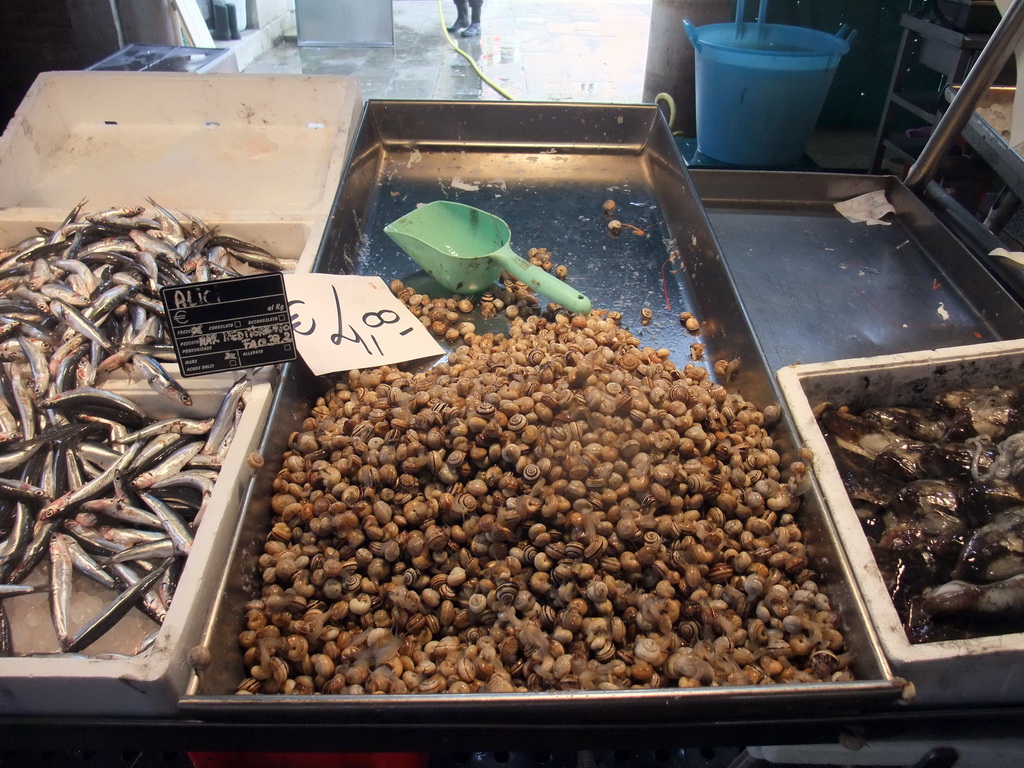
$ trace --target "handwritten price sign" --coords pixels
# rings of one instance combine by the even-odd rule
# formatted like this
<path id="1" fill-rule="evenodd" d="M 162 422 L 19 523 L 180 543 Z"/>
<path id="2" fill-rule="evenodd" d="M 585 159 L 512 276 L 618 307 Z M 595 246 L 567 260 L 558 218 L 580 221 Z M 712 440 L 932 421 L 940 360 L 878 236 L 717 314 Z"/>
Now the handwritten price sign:
<path id="1" fill-rule="evenodd" d="M 381 278 L 311 273 L 284 275 L 292 326 L 299 355 L 316 375 L 443 355 L 445 351 L 411 311 L 393 295 Z"/>

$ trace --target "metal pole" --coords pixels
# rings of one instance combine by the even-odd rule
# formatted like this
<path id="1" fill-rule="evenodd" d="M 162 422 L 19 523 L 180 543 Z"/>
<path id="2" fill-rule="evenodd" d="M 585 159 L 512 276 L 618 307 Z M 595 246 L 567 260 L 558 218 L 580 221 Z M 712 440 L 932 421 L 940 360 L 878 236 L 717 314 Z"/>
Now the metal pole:
<path id="1" fill-rule="evenodd" d="M 953 141 L 958 137 L 969 119 L 982 95 L 991 85 L 998 73 L 1012 54 L 1024 31 L 1024 0 L 1014 0 L 992 34 L 949 106 L 939 120 L 921 153 L 909 170 L 905 183 L 907 187 L 919 194 L 932 178 Z"/>

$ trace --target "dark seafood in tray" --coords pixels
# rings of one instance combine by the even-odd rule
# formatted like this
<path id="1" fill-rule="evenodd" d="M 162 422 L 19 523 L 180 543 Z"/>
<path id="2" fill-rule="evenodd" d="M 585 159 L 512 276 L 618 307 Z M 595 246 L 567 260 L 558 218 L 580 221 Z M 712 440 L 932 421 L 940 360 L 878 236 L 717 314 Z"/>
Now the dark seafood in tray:
<path id="1" fill-rule="evenodd" d="M 993 387 L 947 392 L 936 397 L 930 407 L 874 407 L 855 414 L 850 408 L 825 404 L 818 409 L 818 419 L 911 643 L 1024 632 L 1024 389 Z"/>

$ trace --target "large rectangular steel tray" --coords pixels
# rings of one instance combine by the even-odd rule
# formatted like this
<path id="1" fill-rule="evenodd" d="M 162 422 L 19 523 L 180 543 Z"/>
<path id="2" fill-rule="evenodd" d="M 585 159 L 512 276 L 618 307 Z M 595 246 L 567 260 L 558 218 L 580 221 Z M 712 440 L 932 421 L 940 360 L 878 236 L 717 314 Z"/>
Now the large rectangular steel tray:
<path id="1" fill-rule="evenodd" d="M 624 323 L 648 346 L 667 349 L 680 365 L 689 360 L 691 342 L 706 344 L 705 361 L 741 359 L 732 385 L 760 406 L 779 401 L 778 391 L 664 119 L 654 106 L 635 106 L 369 101 L 313 271 L 381 275 L 386 281 L 397 277 L 430 291 L 422 273 L 380 230 L 424 201 L 451 199 L 475 205 L 504 218 L 511 226 L 513 246 L 521 253 L 534 246 L 548 248 L 569 270 L 569 281 L 592 299 L 596 308 L 621 311 Z M 243 673 L 236 637 L 244 621 L 243 603 L 260 587 L 254 561 L 268 532 L 270 487 L 283 446 L 329 383 L 312 376 L 302 364 L 290 364 L 283 374 L 262 448 L 268 466 L 252 485 L 219 600 L 213 609 L 205 641 L 215 660 L 180 703 L 184 713 L 205 719 L 313 721 L 329 717 L 336 724 L 407 728 L 419 725 L 472 723 L 496 728 L 553 725 L 600 728 L 602 723 L 733 723 L 879 710 L 895 706 L 901 689 L 881 654 L 820 499 L 812 493 L 801 508 L 802 521 L 817 566 L 846 625 L 849 646 L 857 652 L 856 682 L 631 691 L 511 694 L 331 696 L 233 696 Z M 610 235 L 601 205 L 607 198 L 618 202 L 617 218 L 643 231 Z M 790 453 L 795 442 L 791 423 L 783 417 L 775 446 Z M 688 309 L 703 323 L 698 337 L 682 330 L 677 314 Z M 644 305 L 653 310 L 653 323 L 642 327 L 639 312 Z"/>
<path id="2" fill-rule="evenodd" d="M 1024 337 L 1024 313 L 1001 283 L 944 227 L 926 205 L 894 177 L 845 174 L 693 170 L 691 176 L 770 370 L 798 363 L 813 363 Z M 883 190 L 896 212 L 885 217 L 890 226 L 847 222 L 834 208 L 834 204 L 876 190 Z"/>

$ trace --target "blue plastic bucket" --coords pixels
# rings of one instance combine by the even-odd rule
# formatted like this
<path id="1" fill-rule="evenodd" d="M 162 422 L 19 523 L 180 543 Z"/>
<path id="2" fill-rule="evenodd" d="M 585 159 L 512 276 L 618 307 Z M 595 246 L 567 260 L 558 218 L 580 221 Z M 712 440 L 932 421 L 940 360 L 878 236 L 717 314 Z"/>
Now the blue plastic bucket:
<path id="1" fill-rule="evenodd" d="M 847 35 L 845 27 L 835 35 L 800 27 L 771 24 L 736 23 L 714 24 L 697 27 L 684 20 L 685 30 L 695 50 L 695 80 L 697 145 L 700 152 L 719 161 L 743 166 L 774 167 L 792 165 L 801 159 L 821 111 L 839 61 L 848 51 L 853 35 Z"/>

